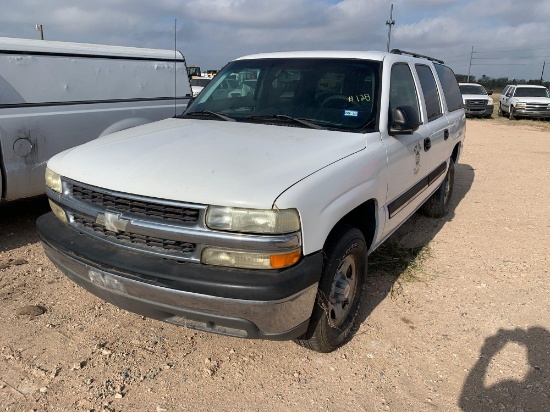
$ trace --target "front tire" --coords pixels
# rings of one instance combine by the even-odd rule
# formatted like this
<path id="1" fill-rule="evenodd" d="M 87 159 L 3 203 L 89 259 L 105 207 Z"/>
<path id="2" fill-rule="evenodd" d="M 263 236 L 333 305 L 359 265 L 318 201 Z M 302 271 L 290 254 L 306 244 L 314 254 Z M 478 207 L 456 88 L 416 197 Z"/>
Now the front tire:
<path id="1" fill-rule="evenodd" d="M 448 170 L 445 178 L 438 189 L 432 195 L 423 205 L 421 209 L 422 213 L 428 217 L 439 218 L 448 214 L 450 202 L 452 196 L 454 185 L 454 176 L 455 172 L 454 161 L 450 157 Z"/>
<path id="2" fill-rule="evenodd" d="M 513 106 L 510 106 L 509 109 L 509 120 L 514 120 L 516 119 L 514 114 L 514 110 Z"/>
<path id="3" fill-rule="evenodd" d="M 325 256 L 316 301 L 307 331 L 294 342 L 311 350 L 323 353 L 331 352 L 342 346 L 350 340 L 357 325 L 360 303 L 365 286 L 367 267 L 367 246 L 362 232 L 353 226 L 347 225 L 341 225 L 329 236 L 324 249 Z"/>

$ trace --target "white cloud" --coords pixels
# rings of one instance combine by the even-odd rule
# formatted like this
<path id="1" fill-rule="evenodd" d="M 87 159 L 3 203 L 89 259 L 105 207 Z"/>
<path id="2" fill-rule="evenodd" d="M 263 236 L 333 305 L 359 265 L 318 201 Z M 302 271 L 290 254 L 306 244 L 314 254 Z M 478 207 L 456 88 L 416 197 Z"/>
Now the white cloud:
<path id="1" fill-rule="evenodd" d="M 2 12 L 0 16 L 0 36 L 38 38 L 33 26 L 38 23 L 43 24 L 45 39 L 148 47 L 173 48 L 174 18 L 178 21 L 178 46 L 186 55 L 189 62 L 211 68 L 222 67 L 228 60 L 245 54 L 275 50 L 334 49 L 385 50 L 390 3 L 384 0 L 222 0 L 99 0 L 92 2 L 69 0 L 50 2 L 41 0 L 2 0 Z M 392 30 L 392 46 L 447 59 L 460 71 L 469 64 L 469 54 L 472 45 L 481 51 L 535 48 L 550 44 L 550 1 L 524 0 L 520 4 L 511 0 L 394 0 L 394 18 L 396 23 Z M 500 65 L 475 68 L 489 75 L 538 76 L 530 66 Z M 533 65 L 537 67 L 539 59 L 532 58 Z"/>

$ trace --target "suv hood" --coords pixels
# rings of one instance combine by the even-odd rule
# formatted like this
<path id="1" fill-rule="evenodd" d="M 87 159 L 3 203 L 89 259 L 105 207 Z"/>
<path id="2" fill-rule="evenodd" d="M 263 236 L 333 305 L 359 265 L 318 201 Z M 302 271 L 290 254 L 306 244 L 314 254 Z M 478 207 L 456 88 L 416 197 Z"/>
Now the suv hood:
<path id="1" fill-rule="evenodd" d="M 472 94 L 463 94 L 462 96 L 464 100 L 482 100 L 489 101 L 490 97 L 488 95 Z"/>
<path id="2" fill-rule="evenodd" d="M 365 148 L 366 140 L 363 134 L 269 125 L 207 120 L 179 119 L 168 119 L 108 135 L 58 154 L 48 161 L 48 167 L 63 176 L 91 185 L 116 191 L 145 196 L 194 203 L 260 208 L 271 208 L 278 195 L 300 180 L 328 165 Z"/>

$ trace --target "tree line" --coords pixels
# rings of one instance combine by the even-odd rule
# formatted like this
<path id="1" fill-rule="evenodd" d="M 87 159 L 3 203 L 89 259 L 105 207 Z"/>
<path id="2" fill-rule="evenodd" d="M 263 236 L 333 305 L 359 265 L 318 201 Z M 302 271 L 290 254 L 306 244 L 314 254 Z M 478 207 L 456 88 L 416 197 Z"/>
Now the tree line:
<path id="1" fill-rule="evenodd" d="M 500 92 L 506 85 L 513 84 L 524 84 L 543 85 L 550 88 L 550 81 L 541 81 L 541 79 L 532 80 L 516 79 L 511 79 L 507 77 L 494 78 L 484 75 L 478 78 L 472 75 L 456 74 L 456 78 L 458 82 L 468 82 L 481 84 L 486 90 L 490 90 L 496 92 Z"/>

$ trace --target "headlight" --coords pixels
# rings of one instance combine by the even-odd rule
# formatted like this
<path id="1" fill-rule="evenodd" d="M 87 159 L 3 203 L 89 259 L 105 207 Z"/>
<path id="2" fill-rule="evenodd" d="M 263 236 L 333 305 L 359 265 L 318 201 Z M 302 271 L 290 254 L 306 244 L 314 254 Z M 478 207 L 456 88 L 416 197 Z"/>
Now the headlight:
<path id="1" fill-rule="evenodd" d="M 466 105 L 466 100 L 465 99 L 461 100 L 463 101 L 463 105 Z"/>
<path id="2" fill-rule="evenodd" d="M 300 230 L 300 222 L 297 210 L 293 209 L 273 210 L 275 209 L 250 209 L 226 207 L 214 206 L 209 206 L 206 216 L 206 225 L 211 229 L 225 231 L 258 234 L 281 234 L 294 232 Z"/>
<path id="3" fill-rule="evenodd" d="M 301 251 L 297 250 L 282 254 L 272 254 L 264 252 L 259 252 L 241 251 L 209 247 L 204 249 L 202 253 L 201 262 L 208 265 L 214 265 L 230 267 L 256 269 L 278 269 L 293 265 L 301 258 Z"/>
<path id="4" fill-rule="evenodd" d="M 68 223 L 68 220 L 65 211 L 59 206 L 55 203 L 49 199 L 49 203 L 52 210 L 55 216 L 65 223 Z"/>
<path id="5" fill-rule="evenodd" d="M 50 169 L 46 167 L 45 178 L 45 182 L 47 187 L 56 192 L 60 193 L 62 192 L 61 177 L 60 175 L 54 172 Z"/>
<path id="6" fill-rule="evenodd" d="M 515 107 L 518 108 L 524 108 L 526 107 L 526 103 L 524 102 L 520 102 L 516 103 Z"/>
<path id="7" fill-rule="evenodd" d="M 489 98 L 487 104 L 488 105 L 492 105 L 494 104 L 494 100 L 491 98 Z"/>

